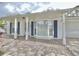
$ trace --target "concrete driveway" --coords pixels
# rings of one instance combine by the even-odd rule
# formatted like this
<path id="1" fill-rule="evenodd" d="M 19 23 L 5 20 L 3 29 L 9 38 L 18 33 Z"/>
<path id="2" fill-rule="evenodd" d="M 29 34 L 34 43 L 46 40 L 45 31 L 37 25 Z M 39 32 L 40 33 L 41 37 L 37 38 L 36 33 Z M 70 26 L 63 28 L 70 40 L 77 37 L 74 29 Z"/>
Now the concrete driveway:
<path id="1" fill-rule="evenodd" d="M 68 48 L 74 56 L 79 56 L 79 39 L 67 39 Z"/>

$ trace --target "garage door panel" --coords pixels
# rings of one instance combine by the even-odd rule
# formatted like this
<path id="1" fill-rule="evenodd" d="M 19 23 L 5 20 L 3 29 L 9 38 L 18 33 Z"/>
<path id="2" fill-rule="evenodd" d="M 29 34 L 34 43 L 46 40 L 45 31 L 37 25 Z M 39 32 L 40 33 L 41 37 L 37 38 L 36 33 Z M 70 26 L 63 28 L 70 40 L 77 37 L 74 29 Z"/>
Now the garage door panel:
<path id="1" fill-rule="evenodd" d="M 72 21 L 66 21 L 66 36 L 69 37 L 75 38 L 79 38 L 79 21 L 74 21 L 76 20 Z"/>

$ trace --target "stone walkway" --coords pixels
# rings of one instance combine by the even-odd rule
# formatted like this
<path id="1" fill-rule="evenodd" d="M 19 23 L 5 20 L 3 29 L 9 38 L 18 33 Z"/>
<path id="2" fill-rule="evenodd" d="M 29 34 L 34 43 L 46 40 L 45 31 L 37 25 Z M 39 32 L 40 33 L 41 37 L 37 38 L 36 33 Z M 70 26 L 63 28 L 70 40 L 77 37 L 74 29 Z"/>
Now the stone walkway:
<path id="1" fill-rule="evenodd" d="M 5 51 L 5 53 L 8 53 L 8 55 L 15 56 L 69 56 L 74 55 L 70 52 L 72 51 L 67 50 L 67 48 L 60 44 L 50 44 L 37 41 L 25 40 L 21 40 L 7 39 L 3 39 L 2 44 L 0 42 L 0 50 Z M 69 48 L 73 47 L 70 45 L 69 44 Z M 72 48 L 71 50 L 73 50 Z M 0 40 L 1 40 L 1 39 L 0 38 Z M 71 43 L 70 42 L 70 44 L 71 44 Z M 79 44 L 78 45 L 79 47 Z M 75 48 L 76 50 L 76 47 Z M 71 46 L 71 47 L 70 47 L 70 46 Z"/>

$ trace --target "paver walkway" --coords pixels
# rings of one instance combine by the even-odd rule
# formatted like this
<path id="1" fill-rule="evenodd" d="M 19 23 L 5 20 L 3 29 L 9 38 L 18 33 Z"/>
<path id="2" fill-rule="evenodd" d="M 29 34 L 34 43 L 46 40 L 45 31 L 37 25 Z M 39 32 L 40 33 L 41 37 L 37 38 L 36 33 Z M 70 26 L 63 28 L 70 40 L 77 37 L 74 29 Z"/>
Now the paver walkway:
<path id="1" fill-rule="evenodd" d="M 14 39 L 3 39 L 3 44 L 0 45 L 1 46 L 0 50 L 4 51 L 9 54 L 7 54 L 12 56 L 71 56 L 71 55 L 74 55 L 69 50 L 68 51 L 67 48 L 60 44 L 54 44 L 52 43 L 53 44 L 45 43 L 45 42 L 44 43 L 43 42 L 39 42 L 39 41 L 25 40 L 23 39 L 23 40 L 20 40 L 18 39 L 18 40 L 14 40 Z M 78 44 L 79 47 L 79 44 Z M 76 49 L 76 46 L 75 49 Z M 70 46 L 70 45 L 69 46 Z M 70 47 L 71 48 L 71 47 Z"/>

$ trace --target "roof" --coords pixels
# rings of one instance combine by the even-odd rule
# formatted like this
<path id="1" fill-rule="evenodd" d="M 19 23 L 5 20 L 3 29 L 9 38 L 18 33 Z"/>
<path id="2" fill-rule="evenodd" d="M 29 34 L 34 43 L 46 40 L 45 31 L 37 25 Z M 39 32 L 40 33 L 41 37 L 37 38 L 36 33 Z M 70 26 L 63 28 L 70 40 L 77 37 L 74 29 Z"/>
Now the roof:
<path id="1" fill-rule="evenodd" d="M 28 17 L 28 18 L 33 20 L 42 19 L 55 19 L 60 17 L 65 13 L 72 10 L 74 8 L 70 8 L 68 9 L 63 9 L 59 10 L 61 9 L 57 10 L 49 10 L 41 12 L 28 14 L 21 14 L 23 15 L 20 14 L 16 15 L 12 15 L 4 17 L 1 17 L 7 19 L 11 18 L 9 19 L 17 18 Z"/>
<path id="2" fill-rule="evenodd" d="M 53 10 L 49 11 L 50 10 L 38 13 L 33 13 L 28 15 L 29 18 L 34 20 L 35 19 L 55 19 L 61 17 L 65 12 L 65 10 Z"/>

